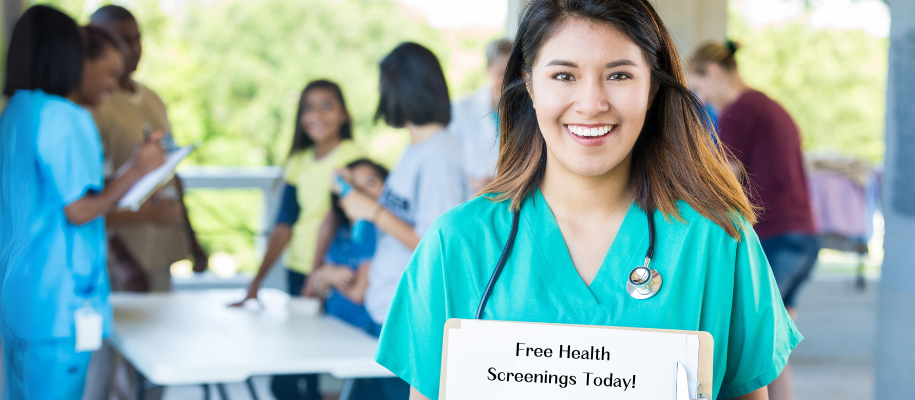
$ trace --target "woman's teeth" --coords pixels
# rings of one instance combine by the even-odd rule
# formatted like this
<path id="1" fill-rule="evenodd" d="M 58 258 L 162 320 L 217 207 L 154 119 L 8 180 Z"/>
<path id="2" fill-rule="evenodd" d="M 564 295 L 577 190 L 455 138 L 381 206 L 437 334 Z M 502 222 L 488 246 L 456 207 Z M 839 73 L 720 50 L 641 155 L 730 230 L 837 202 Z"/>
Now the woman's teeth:
<path id="1" fill-rule="evenodd" d="M 614 129 L 614 125 L 608 125 L 596 127 L 588 127 L 572 125 L 566 125 L 569 130 L 574 134 L 578 136 L 587 137 L 597 137 L 605 135 Z"/>

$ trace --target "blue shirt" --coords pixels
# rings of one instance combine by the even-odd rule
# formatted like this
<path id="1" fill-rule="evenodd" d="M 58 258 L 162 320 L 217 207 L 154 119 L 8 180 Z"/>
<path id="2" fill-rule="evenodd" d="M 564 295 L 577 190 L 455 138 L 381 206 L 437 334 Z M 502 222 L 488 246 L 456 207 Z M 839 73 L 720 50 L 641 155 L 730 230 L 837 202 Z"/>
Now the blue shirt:
<path id="1" fill-rule="evenodd" d="M 373 224 L 366 223 L 360 242 L 354 242 L 351 237 L 351 226 L 342 226 L 338 228 L 333 241 L 325 258 L 326 262 L 349 268 L 355 272 L 363 264 L 370 261 L 375 253 L 376 241 L 376 230 Z M 325 310 L 327 314 L 332 315 L 355 326 L 368 331 L 373 324 L 363 304 L 356 304 L 341 294 L 337 290 L 333 289 L 325 304 Z"/>
<path id="2" fill-rule="evenodd" d="M 88 304 L 103 315 L 105 335 L 111 332 L 112 313 L 106 299 L 110 291 L 106 269 L 107 248 L 104 219 L 100 217 L 82 225 L 74 225 L 66 219 L 64 208 L 91 192 L 100 192 L 103 186 L 103 164 L 101 144 L 97 129 L 89 112 L 64 98 L 37 90 L 20 91 L 14 95 L 0 118 L 0 240 L 0 326 L 24 340 L 46 340 L 72 337 L 74 333 L 74 311 Z"/>
<path id="3" fill-rule="evenodd" d="M 281 203 L 276 221 L 277 224 L 283 224 L 291 226 L 295 224 L 298 220 L 301 210 L 297 200 L 297 190 L 295 186 L 286 183 L 284 186 L 281 198 Z"/>

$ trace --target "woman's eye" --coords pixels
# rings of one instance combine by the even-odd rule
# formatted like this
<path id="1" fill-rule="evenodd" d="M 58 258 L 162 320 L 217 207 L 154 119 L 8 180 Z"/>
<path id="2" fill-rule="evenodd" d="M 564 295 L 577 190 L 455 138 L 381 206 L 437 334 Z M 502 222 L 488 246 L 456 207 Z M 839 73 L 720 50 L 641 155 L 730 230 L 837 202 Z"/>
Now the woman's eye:
<path id="1" fill-rule="evenodd" d="M 613 73 L 615 74 L 611 74 L 608 78 L 608 80 L 615 81 L 623 80 L 631 78 L 626 74 L 622 73 Z"/>
<path id="2" fill-rule="evenodd" d="M 561 81 L 574 81 L 574 77 L 573 76 L 567 73 L 558 73 L 553 75 L 553 79 L 555 79 Z"/>

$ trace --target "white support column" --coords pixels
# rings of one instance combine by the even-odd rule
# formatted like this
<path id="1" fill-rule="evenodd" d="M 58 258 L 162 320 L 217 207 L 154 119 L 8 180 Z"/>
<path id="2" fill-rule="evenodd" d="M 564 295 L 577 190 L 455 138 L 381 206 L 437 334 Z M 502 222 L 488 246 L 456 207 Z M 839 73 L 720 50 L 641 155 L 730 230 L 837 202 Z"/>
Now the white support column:
<path id="1" fill-rule="evenodd" d="M 723 41 L 726 37 L 727 7 L 727 0 L 655 0 L 651 2 L 664 22 L 673 37 L 682 58 L 688 58 L 697 45 L 709 40 Z"/>
<path id="2" fill-rule="evenodd" d="M 885 218 L 885 254 L 879 291 L 878 319 L 875 354 L 876 399 L 885 400 L 912 399 L 915 394 L 915 306 L 915 213 L 915 82 L 912 78 L 915 74 L 915 0 L 890 0 L 891 23 L 886 113 L 886 172 L 884 176 L 883 211 Z"/>
<path id="3" fill-rule="evenodd" d="M 508 8 L 506 24 L 506 32 L 505 36 L 508 38 L 514 38 L 517 32 L 519 21 L 520 23 L 520 14 L 524 6 L 529 0 L 508 0 Z"/>

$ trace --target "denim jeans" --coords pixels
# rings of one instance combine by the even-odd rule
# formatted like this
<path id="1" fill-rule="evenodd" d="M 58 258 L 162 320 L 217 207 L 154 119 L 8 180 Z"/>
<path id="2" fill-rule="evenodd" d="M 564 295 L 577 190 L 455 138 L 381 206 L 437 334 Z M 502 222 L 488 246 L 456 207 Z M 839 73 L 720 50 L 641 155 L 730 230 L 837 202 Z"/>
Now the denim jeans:
<path id="1" fill-rule="evenodd" d="M 808 279 L 817 259 L 818 252 L 820 248 L 817 236 L 801 233 L 789 233 L 760 241 L 772 270 L 785 306 L 790 308 L 795 306 L 796 298 L 800 288 Z"/>

